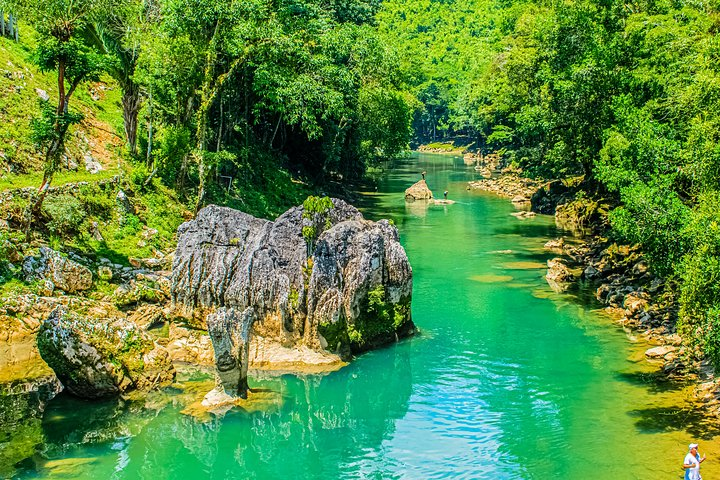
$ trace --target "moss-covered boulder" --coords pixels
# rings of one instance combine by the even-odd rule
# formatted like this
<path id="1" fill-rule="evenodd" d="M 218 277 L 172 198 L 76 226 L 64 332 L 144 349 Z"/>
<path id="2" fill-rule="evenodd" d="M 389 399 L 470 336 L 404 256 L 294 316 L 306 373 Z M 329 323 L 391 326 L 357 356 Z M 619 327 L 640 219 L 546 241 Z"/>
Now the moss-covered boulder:
<path id="1" fill-rule="evenodd" d="M 50 289 L 58 288 L 68 293 L 74 293 L 90 289 L 92 285 L 92 272 L 86 267 L 64 256 L 58 252 L 46 247 L 41 247 L 37 257 L 26 257 L 23 262 L 23 272 L 27 281 L 34 281 L 43 280 L 51 282 Z"/>
<path id="2" fill-rule="evenodd" d="M 59 307 L 53 311 L 43 323 L 37 338 L 39 352 L 69 392 L 79 397 L 92 399 L 117 395 L 133 389 L 146 390 L 167 384 L 174 379 L 175 371 L 166 350 L 156 344 L 134 324 L 124 319 L 109 320 L 83 317 Z"/>
<path id="3" fill-rule="evenodd" d="M 344 222 L 327 231 L 320 237 L 313 259 L 313 266 L 308 288 L 308 310 L 309 324 L 318 330 L 322 344 L 327 349 L 344 357 L 392 342 L 413 332 L 414 326 L 410 316 L 410 305 L 412 290 L 412 271 L 403 248 L 400 244 L 397 229 L 386 221 L 373 222 L 358 220 Z"/>
<path id="4" fill-rule="evenodd" d="M 557 225 L 562 228 L 583 234 L 601 230 L 607 225 L 607 219 L 609 206 L 600 201 L 582 197 L 556 207 L 555 217 Z"/>
<path id="5" fill-rule="evenodd" d="M 564 181 L 560 180 L 554 180 L 537 189 L 531 198 L 531 210 L 538 213 L 545 214 L 554 214 L 557 206 L 567 202 L 573 198 L 575 193 L 574 188 Z"/>

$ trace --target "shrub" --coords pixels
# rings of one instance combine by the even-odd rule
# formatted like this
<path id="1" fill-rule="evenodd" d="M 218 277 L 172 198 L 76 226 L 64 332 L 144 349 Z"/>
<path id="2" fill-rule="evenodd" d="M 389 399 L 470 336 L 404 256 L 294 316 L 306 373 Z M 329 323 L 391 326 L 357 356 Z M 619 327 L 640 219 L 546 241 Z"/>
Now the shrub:
<path id="1" fill-rule="evenodd" d="M 683 233 L 690 217 L 690 210 L 674 192 L 660 182 L 656 184 L 637 183 L 623 189 L 621 196 L 624 205 L 612 211 L 609 216 L 615 234 L 625 241 L 640 244 L 656 272 L 662 275 L 667 275 L 673 273 L 674 266 L 679 264 L 687 250 L 688 236 Z"/>
<path id="2" fill-rule="evenodd" d="M 309 196 L 303 203 L 303 212 L 302 217 L 310 223 L 302 226 L 302 233 L 307 245 L 307 253 L 308 257 L 313 253 L 316 240 L 324 230 L 330 227 L 330 219 L 328 213 L 334 206 L 330 197 L 323 197 Z"/>
<path id="3" fill-rule="evenodd" d="M 12 224 L 21 225 L 23 224 L 28 204 L 28 200 L 25 199 L 18 196 L 14 196 L 8 201 L 0 202 L 0 217 L 5 219 Z"/>
<path id="4" fill-rule="evenodd" d="M 716 365 L 720 367 L 720 198 L 717 193 L 702 196 L 683 234 L 690 243 L 690 249 L 679 268 L 679 272 L 682 279 L 680 290 L 680 314 L 678 330 L 691 347 L 700 347 L 707 356 L 713 360 Z"/>
<path id="5" fill-rule="evenodd" d="M 133 185 L 142 191 L 145 187 L 145 184 L 150 175 L 150 172 L 147 167 L 144 163 L 138 163 L 133 165 L 132 169 L 130 173 L 130 180 Z"/>
<path id="6" fill-rule="evenodd" d="M 80 190 L 77 196 L 80 201 L 89 215 L 95 215 L 105 219 L 109 219 L 113 213 L 116 203 L 114 196 L 114 192 L 110 193 L 106 192 L 96 185 L 84 185 Z"/>
<path id="7" fill-rule="evenodd" d="M 49 196 L 43 203 L 43 211 L 50 219 L 47 226 L 50 231 L 58 235 L 65 235 L 77 232 L 80 226 L 86 217 L 86 213 L 80 201 L 72 195 L 62 194 L 55 196 Z"/>

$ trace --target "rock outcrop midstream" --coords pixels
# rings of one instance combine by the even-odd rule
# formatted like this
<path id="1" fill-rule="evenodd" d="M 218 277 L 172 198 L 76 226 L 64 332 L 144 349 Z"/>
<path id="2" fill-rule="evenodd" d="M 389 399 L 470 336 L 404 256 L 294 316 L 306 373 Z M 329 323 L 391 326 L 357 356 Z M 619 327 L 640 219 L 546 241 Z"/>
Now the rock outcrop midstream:
<path id="1" fill-rule="evenodd" d="M 433 198 L 433 195 L 426 182 L 424 179 L 423 179 L 412 185 L 412 186 L 405 190 L 405 199 L 409 201 L 422 200 L 429 200 Z"/>
<path id="2" fill-rule="evenodd" d="M 294 207 L 273 222 L 259 219 L 235 210 L 211 205 L 201 210 L 195 219 L 179 227 L 172 279 L 172 296 L 176 306 L 187 314 L 206 320 L 217 356 L 217 348 L 238 356 L 227 364 L 234 364 L 231 369 L 246 369 L 249 361 L 272 363 L 273 358 L 258 358 L 271 345 L 300 352 L 297 362 L 302 363 L 308 350 L 324 361 L 347 359 L 353 354 L 391 342 L 415 332 L 410 315 L 410 302 L 412 290 L 412 271 L 404 250 L 400 244 L 397 229 L 387 221 L 372 222 L 364 219 L 358 210 L 341 200 L 332 199 L 333 206 L 323 213 L 305 214 L 303 207 Z M 247 360 L 248 350 L 223 338 L 236 335 L 246 323 L 251 323 L 249 330 L 250 350 L 256 357 Z M 323 231 L 314 236 L 307 233 L 313 225 L 320 225 Z M 239 330 L 225 327 L 230 323 L 236 323 Z M 253 321 L 227 322 L 231 318 Z"/>
<path id="3" fill-rule="evenodd" d="M 220 308 L 215 313 L 208 315 L 206 321 L 209 333 L 213 346 L 218 382 L 213 397 L 221 396 L 238 397 L 244 398 L 248 389 L 247 379 L 249 343 L 249 335 L 251 326 L 255 319 L 253 309 L 249 306 L 242 313 L 232 308 Z M 218 403 L 218 400 L 211 400 L 211 404 Z"/>

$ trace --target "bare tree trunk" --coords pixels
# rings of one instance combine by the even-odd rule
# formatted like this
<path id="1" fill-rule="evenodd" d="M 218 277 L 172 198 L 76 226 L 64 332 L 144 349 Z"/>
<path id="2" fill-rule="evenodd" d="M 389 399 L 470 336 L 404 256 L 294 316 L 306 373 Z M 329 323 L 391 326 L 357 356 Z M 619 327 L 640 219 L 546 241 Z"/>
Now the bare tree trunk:
<path id="1" fill-rule="evenodd" d="M 59 130 L 56 137 L 51 143 L 46 153 L 45 166 L 43 180 L 41 186 L 38 190 L 36 200 L 31 198 L 24 215 L 26 240 L 30 242 L 30 236 L 32 224 L 34 219 L 39 218 L 44 200 L 49 190 L 51 182 L 60 162 L 60 157 L 64 149 L 64 139 L 67 128 L 62 125 L 58 125 Z"/>
<path id="2" fill-rule="evenodd" d="M 189 155 L 185 154 L 182 159 L 181 168 L 177 180 L 177 189 L 184 194 L 184 181 L 187 174 L 188 166 L 188 159 Z"/>
<path id="3" fill-rule="evenodd" d="M 279 117 L 274 130 L 272 137 L 270 141 L 269 146 L 271 149 L 278 131 L 282 119 L 282 115 L 279 115 Z"/>
<path id="4" fill-rule="evenodd" d="M 206 166 L 205 157 L 206 140 L 209 115 L 209 110 L 217 92 L 213 90 L 216 83 L 216 79 L 213 74 L 217 55 L 217 39 L 222 19 L 218 19 L 215 24 L 214 32 L 207 51 L 204 72 L 203 84 L 201 90 L 200 105 L 198 110 L 197 119 L 196 140 L 197 142 L 194 156 L 199 166 L 199 183 L 198 194 L 195 207 L 195 214 L 202 208 L 205 198 L 205 190 L 207 170 Z"/>
<path id="5" fill-rule="evenodd" d="M 122 86 L 123 94 L 122 99 L 124 128 L 129 152 L 134 157 L 137 153 L 137 129 L 138 115 L 142 102 L 142 97 L 140 91 L 140 87 L 133 80 L 129 80 Z"/>
<path id="6" fill-rule="evenodd" d="M 221 140 L 222 142 L 223 122 L 223 106 L 222 97 L 220 100 L 220 120 L 217 138 L 216 152 L 220 152 L 221 147 L 222 145 Z"/>
<path id="7" fill-rule="evenodd" d="M 39 217 L 43 202 L 46 196 L 54 175 L 58 168 L 61 155 L 63 151 L 65 135 L 68 129 L 68 125 L 64 117 L 67 112 L 69 99 L 76 87 L 78 83 L 73 84 L 66 95 L 65 88 L 65 77 L 66 67 L 65 63 L 62 59 L 58 65 L 58 102 L 55 121 L 53 127 L 55 131 L 55 135 L 46 152 L 43 180 L 41 185 L 38 190 L 38 197 L 34 203 L 31 201 L 26 212 L 26 238 L 30 241 L 30 230 L 34 219 Z"/>
<path id="8" fill-rule="evenodd" d="M 12 39 L 15 39 L 15 41 L 18 41 L 19 35 L 18 31 L 17 20 L 13 14 L 14 13 L 9 13 L 8 18 L 8 32 L 7 36 Z"/>
<path id="9" fill-rule="evenodd" d="M 152 108 L 153 106 L 152 89 L 149 94 L 148 115 L 148 142 L 146 156 L 146 164 L 149 168 L 152 164 L 152 153 L 153 131 L 153 115 Z"/>

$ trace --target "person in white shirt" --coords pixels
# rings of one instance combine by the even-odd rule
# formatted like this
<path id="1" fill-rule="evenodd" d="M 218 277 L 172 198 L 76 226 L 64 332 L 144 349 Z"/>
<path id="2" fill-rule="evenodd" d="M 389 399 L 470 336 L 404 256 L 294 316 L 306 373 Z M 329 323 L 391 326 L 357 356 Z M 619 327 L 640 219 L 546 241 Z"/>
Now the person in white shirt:
<path id="1" fill-rule="evenodd" d="M 704 454 L 701 458 L 698 453 L 698 444 L 692 442 L 689 446 L 689 452 L 686 456 L 683 463 L 683 468 L 686 470 L 685 475 L 686 480 L 701 480 L 700 471 L 700 464 L 707 458 Z"/>

